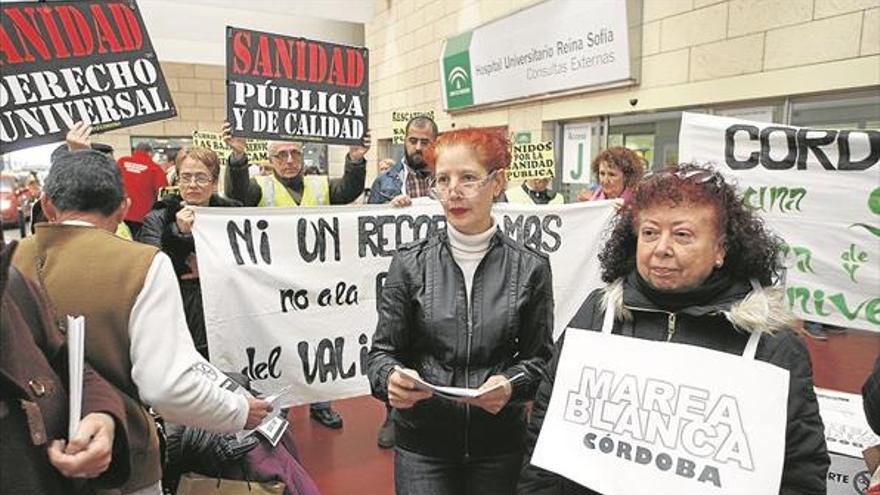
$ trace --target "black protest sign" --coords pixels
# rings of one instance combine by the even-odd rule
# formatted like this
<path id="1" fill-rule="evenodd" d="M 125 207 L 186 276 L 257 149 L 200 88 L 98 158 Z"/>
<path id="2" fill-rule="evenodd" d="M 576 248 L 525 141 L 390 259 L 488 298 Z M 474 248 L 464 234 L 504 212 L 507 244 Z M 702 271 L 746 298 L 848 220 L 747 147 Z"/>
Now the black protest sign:
<path id="1" fill-rule="evenodd" d="M 61 140 L 76 121 L 88 122 L 97 133 L 174 117 L 176 111 L 146 28 L 135 1 L 90 0 L 86 1 L 41 3 L 19 2 L 0 5 L 0 138 L 1 152 L 6 152 Z"/>
<path id="2" fill-rule="evenodd" d="M 367 130 L 368 100 L 368 49 L 361 47 L 355 47 L 231 27 L 227 27 L 226 61 L 227 81 L 227 120 L 233 124 L 233 135 L 257 139 L 310 141 L 331 144 L 360 144 Z"/>

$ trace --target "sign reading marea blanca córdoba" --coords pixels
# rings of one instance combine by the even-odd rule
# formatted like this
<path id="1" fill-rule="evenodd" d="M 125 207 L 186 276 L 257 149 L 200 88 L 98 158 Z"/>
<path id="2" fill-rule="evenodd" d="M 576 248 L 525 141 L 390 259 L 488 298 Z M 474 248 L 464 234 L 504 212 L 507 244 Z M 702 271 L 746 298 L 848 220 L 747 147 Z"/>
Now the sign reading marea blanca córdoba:
<path id="1" fill-rule="evenodd" d="M 445 108 L 449 110 L 593 86 L 632 83 L 627 25 L 626 0 L 550 0 L 446 40 L 440 62 Z"/>

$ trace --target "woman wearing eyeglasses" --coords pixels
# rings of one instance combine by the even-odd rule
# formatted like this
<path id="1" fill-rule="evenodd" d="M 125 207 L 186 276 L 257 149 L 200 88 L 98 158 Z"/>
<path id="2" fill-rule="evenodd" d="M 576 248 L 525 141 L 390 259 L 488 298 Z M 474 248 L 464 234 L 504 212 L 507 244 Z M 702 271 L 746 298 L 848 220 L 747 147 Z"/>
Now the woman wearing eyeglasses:
<path id="1" fill-rule="evenodd" d="M 159 247 L 170 257 L 179 280 L 188 326 L 197 349 L 207 360 L 208 352 L 198 268 L 192 231 L 194 219 L 193 206 L 216 206 L 235 207 L 243 205 L 238 201 L 221 197 L 216 192 L 220 169 L 219 157 L 210 149 L 199 147 L 188 147 L 178 152 L 176 161 L 179 195 L 167 197 L 155 204 L 152 211 L 146 216 L 138 241 Z"/>
<path id="2" fill-rule="evenodd" d="M 645 178 L 635 189 L 631 203 L 623 209 L 599 258 L 606 287 L 591 293 L 556 344 L 548 372 L 537 393 L 529 429 L 529 452 L 518 488 L 521 494 L 580 494 L 711 493 L 722 484 L 728 493 L 779 493 L 785 495 L 825 494 L 829 462 L 822 423 L 813 387 L 810 357 L 805 344 L 791 331 L 793 319 L 786 302 L 784 288 L 772 285 L 782 272 L 778 256 L 781 240 L 770 233 L 719 173 L 694 165 L 684 165 Z M 575 444 L 577 472 L 568 471 L 558 462 L 543 469 L 531 464 L 538 434 L 551 436 L 560 423 L 553 409 L 548 410 L 555 382 L 573 378 L 562 369 L 600 368 L 607 376 L 639 377 L 639 362 L 650 362 L 653 386 L 646 384 L 634 393 L 645 397 L 644 408 L 660 411 L 665 425 L 678 425 L 660 442 L 643 423 L 621 428 L 622 420 L 610 431 L 596 421 L 585 421 L 577 433 L 555 441 L 554 448 L 564 451 Z M 638 402 L 621 395 L 613 407 L 619 413 L 637 411 L 642 420 L 656 424 Z M 680 437 L 687 469 L 664 469 L 664 462 L 682 450 L 674 450 Z M 689 468 L 695 483 L 670 491 L 668 487 L 688 473 Z M 590 397 L 591 411 L 601 411 L 600 399 Z M 600 356 L 613 347 L 617 350 L 607 362 Z M 565 354 L 567 342 L 577 345 L 573 354 Z M 668 352 L 690 353 L 668 358 Z M 610 456 L 607 445 L 619 446 Z M 554 392 L 565 394 L 566 385 Z M 588 488 L 570 480 L 575 477 Z M 681 361 L 683 355 L 695 362 Z"/>
<path id="3" fill-rule="evenodd" d="M 395 482 L 397 494 L 513 494 L 522 457 L 525 426 L 525 401 L 532 399 L 550 353 L 553 310 L 551 271 L 547 257 L 512 241 L 499 230 L 491 214 L 493 200 L 505 190 L 504 170 L 511 163 L 507 141 L 500 135 L 480 130 L 466 129 L 443 133 L 426 153 L 426 160 L 435 175 L 431 194 L 443 204 L 447 228 L 434 237 L 400 247 L 393 259 L 379 300 L 379 319 L 368 361 L 368 373 L 374 395 L 397 409 L 396 424 Z M 407 373 L 435 385 L 490 390 L 479 397 L 462 401 L 447 399 L 416 388 L 416 383 Z"/>

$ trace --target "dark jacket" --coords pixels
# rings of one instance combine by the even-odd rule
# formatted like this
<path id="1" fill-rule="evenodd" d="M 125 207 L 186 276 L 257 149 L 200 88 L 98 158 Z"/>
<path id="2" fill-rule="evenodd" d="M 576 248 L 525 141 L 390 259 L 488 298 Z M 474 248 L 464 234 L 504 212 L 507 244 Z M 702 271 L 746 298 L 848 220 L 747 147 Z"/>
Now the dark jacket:
<path id="1" fill-rule="evenodd" d="M 880 358 L 878 358 L 873 371 L 865 383 L 862 389 L 863 404 L 867 420 L 870 426 L 875 433 L 880 435 Z"/>
<path id="2" fill-rule="evenodd" d="M 813 387 L 810 357 L 805 345 L 787 326 L 790 322 L 782 290 L 767 289 L 746 300 L 750 292 L 749 283 L 735 283 L 720 293 L 708 304 L 687 306 L 675 313 L 673 342 L 689 344 L 729 353 L 742 354 L 750 333 L 756 331 L 764 333 L 757 348 L 756 358 L 790 371 L 785 455 L 780 494 L 787 495 L 826 494 L 826 477 L 830 462 L 826 449 L 823 425 Z M 591 293 L 568 325 L 574 329 L 602 329 L 605 304 L 618 312 L 612 333 L 648 340 L 667 341 L 671 315 L 655 304 L 628 278 Z M 597 493 L 557 475 L 531 465 L 530 459 L 547 410 L 560 354 L 564 341 L 564 334 L 556 344 L 547 379 L 540 384 L 529 425 L 527 453 L 517 493 L 546 495 L 553 494 L 593 495 Z M 728 311 L 726 316 L 719 311 Z"/>
<path id="3" fill-rule="evenodd" d="M 435 397 L 418 402 L 413 408 L 398 410 L 396 416 L 396 442 L 399 447 L 424 455 L 460 460 L 468 456 L 483 456 L 522 451 L 525 425 L 525 401 L 532 398 L 550 355 L 553 320 L 552 275 L 547 257 L 514 242 L 496 230 L 488 250 L 474 275 L 471 300 L 467 301 L 464 277 L 453 257 L 444 229 L 435 236 L 399 248 L 393 259 L 379 299 L 379 318 L 368 360 L 368 374 L 374 396 L 387 402 L 387 378 L 396 365 L 416 370 L 429 383 L 446 386 L 477 388 L 493 375 L 502 374 L 509 378 L 522 372 L 522 377 L 513 381 L 511 401 L 495 417 L 482 409 Z"/>
<path id="4" fill-rule="evenodd" d="M 170 197 L 155 203 L 152 210 L 145 217 L 143 226 L 136 240 L 140 242 L 158 247 L 170 257 L 175 271 L 178 277 L 190 272 L 186 259 L 195 252 L 195 247 L 193 235 L 179 232 L 176 221 L 176 215 L 182 208 L 180 198 Z M 243 204 L 237 200 L 224 198 L 213 193 L 208 203 L 210 207 L 239 207 Z"/>
<path id="5" fill-rule="evenodd" d="M 246 154 L 236 159 L 231 153 L 228 160 L 226 187 L 226 195 L 241 202 L 246 206 L 258 206 L 262 197 L 262 191 L 257 181 L 249 177 L 248 170 L 248 159 Z M 330 204 L 334 205 L 351 203 L 363 193 L 366 174 L 366 160 L 362 158 L 361 162 L 354 162 L 350 159 L 350 155 L 346 153 L 343 177 L 329 179 Z M 287 179 L 279 178 L 298 203 L 302 195 L 303 188 L 302 173 L 293 179 Z"/>
<path id="6" fill-rule="evenodd" d="M 105 412 L 114 418 L 115 432 L 111 466 L 88 487 L 64 478 L 49 462 L 46 450 L 50 441 L 68 437 L 67 351 L 64 337 L 55 326 L 44 296 L 37 286 L 26 279 L 13 267 L 6 273 L 6 265 L 11 256 L 11 248 L 8 257 L 4 255 L 1 277 L 6 288 L 0 309 L 0 437 L 0 493 L 18 494 L 65 495 L 97 488 L 117 487 L 128 479 L 130 471 L 125 409 L 118 392 L 86 363 L 83 376 L 83 416 L 96 412 Z"/>

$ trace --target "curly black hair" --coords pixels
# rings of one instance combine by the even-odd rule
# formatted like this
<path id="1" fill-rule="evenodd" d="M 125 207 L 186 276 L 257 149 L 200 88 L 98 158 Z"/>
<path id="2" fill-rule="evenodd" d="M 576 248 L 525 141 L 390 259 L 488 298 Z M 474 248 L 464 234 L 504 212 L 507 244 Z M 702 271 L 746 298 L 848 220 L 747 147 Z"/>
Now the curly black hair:
<path id="1" fill-rule="evenodd" d="M 718 213 L 718 228 L 725 241 L 726 256 L 722 269 L 735 279 L 743 280 L 756 279 L 764 286 L 771 285 L 781 278 L 784 268 L 779 254 L 783 241 L 765 227 L 763 220 L 752 211 L 739 194 L 735 186 L 725 181 L 723 176 L 711 168 L 692 164 L 681 164 L 647 176 L 637 185 L 632 200 L 619 214 L 610 235 L 599 256 L 603 281 L 610 283 L 632 272 L 636 267 L 636 248 L 637 242 L 636 221 L 639 211 L 660 204 L 707 204 L 713 206 Z"/>

